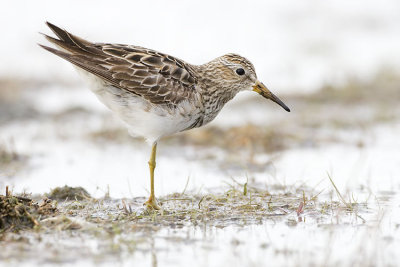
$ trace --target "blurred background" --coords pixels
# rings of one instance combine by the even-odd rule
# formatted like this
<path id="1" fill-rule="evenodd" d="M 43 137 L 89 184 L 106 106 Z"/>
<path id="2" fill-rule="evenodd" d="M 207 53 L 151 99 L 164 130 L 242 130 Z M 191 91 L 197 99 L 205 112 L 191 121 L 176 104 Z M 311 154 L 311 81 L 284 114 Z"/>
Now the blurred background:
<path id="1" fill-rule="evenodd" d="M 313 192 L 322 192 L 320 199 L 336 199 L 328 173 L 345 198 L 367 203 L 365 210 L 356 215 L 374 219 L 361 222 L 345 216 L 345 223 L 332 215 L 321 222 L 310 220 L 304 228 L 292 228 L 290 221 L 237 229 L 216 229 L 194 233 L 196 248 L 183 255 L 175 246 L 164 248 L 158 262 L 174 257 L 191 264 L 194 257 L 203 259 L 198 265 L 208 266 L 207 257 L 220 266 L 243 266 L 249 263 L 247 255 L 252 255 L 254 265 L 294 263 L 298 266 L 304 259 L 303 255 L 320 256 L 315 266 L 338 266 L 350 258 L 360 265 L 393 266 L 398 264 L 399 231 L 400 167 L 400 4 L 399 0 L 271 1 L 51 1 L 16 1 L 3 2 L 0 12 L 0 193 L 8 185 L 12 191 L 43 194 L 58 186 L 83 186 L 93 197 L 131 198 L 148 196 L 149 187 L 147 162 L 151 148 L 142 140 L 130 137 L 122 124 L 99 102 L 69 63 L 41 49 L 37 44 L 48 44 L 40 33 L 51 34 L 44 21 L 49 21 L 89 41 L 131 44 L 147 47 L 175 56 L 193 64 L 201 64 L 227 53 L 239 53 L 254 63 L 259 79 L 264 83 L 292 109 L 288 114 L 278 106 L 250 92 L 240 94 L 226 106 L 216 119 L 207 126 L 166 138 L 159 143 L 156 174 L 156 195 L 163 196 L 177 192 L 205 194 L 210 191 L 225 192 L 231 184 L 244 184 L 273 193 L 275 188 L 298 194 L 309 188 Z M 144 252 L 139 258 L 151 257 L 154 263 L 154 238 L 150 256 Z M 318 242 L 303 242 L 316 235 L 320 238 Z M 324 225 L 339 223 L 339 228 L 328 228 Z M 323 253 L 316 252 L 322 244 L 326 247 Z"/>
<path id="2" fill-rule="evenodd" d="M 17 189 L 40 193 L 58 185 L 68 184 L 85 186 L 93 194 L 102 194 L 109 188 L 114 197 L 145 195 L 148 187 L 146 163 L 149 149 L 144 142 L 130 138 L 121 124 L 92 94 L 71 65 L 41 49 L 37 44 L 46 42 L 39 32 L 50 33 L 44 22 L 49 21 L 91 41 L 134 44 L 165 52 L 195 64 L 201 64 L 226 53 L 233 52 L 243 55 L 254 63 L 259 78 L 293 110 L 290 114 L 251 93 L 242 93 L 233 100 L 209 126 L 170 138 L 161 143 L 158 169 L 160 173 L 157 187 L 161 195 L 179 190 L 190 177 L 189 188 L 194 190 L 198 188 L 220 186 L 226 177 L 234 175 L 243 177 L 249 174 L 256 180 L 264 183 L 288 181 L 292 183 L 306 179 L 320 181 L 327 171 L 337 172 L 344 185 L 356 186 L 374 171 L 369 164 L 378 153 L 364 152 L 361 162 L 359 151 L 371 142 L 382 140 L 381 135 L 396 132 L 391 129 L 398 126 L 399 75 L 400 61 L 400 4 L 395 0 L 379 1 L 292 1 L 284 2 L 260 1 L 200 1 L 196 2 L 166 1 L 84 1 L 55 2 L 51 1 L 15 1 L 7 3 L 1 12 L 0 25 L 2 36 L 0 70 L 0 141 L 2 152 L 0 166 L 0 185 L 10 184 Z M 391 167 L 399 163 L 380 158 L 382 164 L 376 171 L 386 170 L 390 179 L 393 175 Z M 348 177 L 354 174 L 354 161 L 358 167 L 358 178 L 349 182 Z M 386 129 L 377 134 L 371 130 L 383 124 Z M 382 151 L 383 155 L 392 155 L 387 151 Z"/>
<path id="3" fill-rule="evenodd" d="M 55 77 L 69 81 L 77 81 L 77 76 L 69 65 L 39 49 L 36 44 L 45 42 L 39 32 L 50 33 L 43 23 L 47 20 L 91 41 L 134 44 L 159 50 L 176 56 L 194 64 L 201 64 L 226 53 L 236 52 L 250 59 L 256 67 L 260 78 L 279 92 L 308 92 L 318 89 L 325 84 L 340 84 L 351 76 L 365 79 L 374 75 L 385 66 L 399 70 L 400 54 L 398 50 L 400 43 L 399 25 L 400 21 L 398 2 L 394 0 L 374 1 L 324 1 L 308 0 L 301 3 L 291 0 L 280 3 L 271 1 L 202 1 L 186 3 L 181 1 L 118 1 L 111 5 L 108 1 L 72 1 L 56 3 L 50 0 L 33 2 L 25 1 L 14 1 L 5 5 L 1 12 L 2 49 L 0 70 L 3 77 L 13 77 L 54 81 Z"/>
<path id="4" fill-rule="evenodd" d="M 344 185 L 357 185 L 374 171 L 368 163 L 376 160 L 375 153 L 364 152 L 364 159 L 360 161 L 360 149 L 398 130 L 399 71 L 400 67 L 400 5 L 397 0 L 375 1 L 292 1 L 284 2 L 260 1 L 200 1 L 191 3 L 179 1 L 105 1 L 71 1 L 65 2 L 43 1 L 15 1 L 7 3 L 1 11 L 0 26 L 2 36 L 0 70 L 0 143 L 2 150 L 0 185 L 10 184 L 17 188 L 39 193 L 57 185 L 70 184 L 83 184 L 92 193 L 102 194 L 108 187 L 114 197 L 146 194 L 148 146 L 140 140 L 131 139 L 119 122 L 91 93 L 70 64 L 40 49 L 37 44 L 46 42 L 39 32 L 50 33 L 44 22 L 49 21 L 91 41 L 135 44 L 168 53 L 194 64 L 201 64 L 228 52 L 239 53 L 252 61 L 257 69 L 258 77 L 293 110 L 290 114 L 251 93 L 242 93 L 223 110 L 218 118 L 207 127 L 161 141 L 157 187 L 161 195 L 181 188 L 190 176 L 189 189 L 220 186 L 225 176 L 250 174 L 257 181 L 268 182 L 269 176 L 277 182 L 287 181 L 291 183 L 308 179 L 319 181 L 328 170 L 339 174 Z M 392 180 L 392 166 L 399 163 L 382 159 L 377 172 L 384 170 Z M 363 173 L 354 181 L 346 179 L 355 172 Z M 378 134 L 374 132 L 375 126 L 387 127 Z M 383 155 L 392 155 L 384 149 Z"/>

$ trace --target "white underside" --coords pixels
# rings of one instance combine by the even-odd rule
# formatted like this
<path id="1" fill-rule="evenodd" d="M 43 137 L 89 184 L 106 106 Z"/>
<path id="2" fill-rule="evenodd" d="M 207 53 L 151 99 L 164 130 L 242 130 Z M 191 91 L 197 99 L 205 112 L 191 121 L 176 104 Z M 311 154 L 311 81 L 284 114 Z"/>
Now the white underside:
<path id="1" fill-rule="evenodd" d="M 161 138 L 181 131 L 191 126 L 195 121 L 197 117 L 196 115 L 198 111 L 188 102 L 181 103 L 177 109 L 171 109 L 153 104 L 143 98 L 117 88 L 106 84 L 103 80 L 85 71 L 78 69 L 84 78 L 89 81 L 90 89 L 94 92 L 98 99 L 116 114 L 127 126 L 131 135 L 143 137 L 150 143 L 156 142 Z"/>

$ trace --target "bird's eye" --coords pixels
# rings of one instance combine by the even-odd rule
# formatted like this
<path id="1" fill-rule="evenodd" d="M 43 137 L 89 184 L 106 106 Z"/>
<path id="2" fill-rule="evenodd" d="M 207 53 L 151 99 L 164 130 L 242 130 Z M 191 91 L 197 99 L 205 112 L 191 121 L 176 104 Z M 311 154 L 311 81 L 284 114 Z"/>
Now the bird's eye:
<path id="1" fill-rule="evenodd" d="M 237 70 L 236 68 L 236 73 L 239 75 L 244 75 L 245 73 L 244 69 L 242 68 L 238 68 Z"/>

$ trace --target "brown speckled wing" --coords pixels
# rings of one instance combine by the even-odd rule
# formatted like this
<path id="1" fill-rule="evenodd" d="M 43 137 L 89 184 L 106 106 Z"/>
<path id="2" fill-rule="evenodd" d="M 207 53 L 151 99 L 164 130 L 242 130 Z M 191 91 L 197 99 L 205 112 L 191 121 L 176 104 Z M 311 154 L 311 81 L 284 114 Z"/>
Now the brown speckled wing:
<path id="1" fill-rule="evenodd" d="M 195 86 L 197 82 L 194 71 L 191 66 L 180 60 L 171 56 L 160 53 L 156 51 L 136 46 L 113 44 L 91 43 L 71 34 L 64 30 L 59 28 L 53 24 L 47 23 L 50 28 L 60 39 L 56 39 L 45 35 L 48 40 L 67 51 L 58 50 L 45 46 L 41 46 L 45 49 L 61 57 L 75 65 L 97 76 L 112 85 L 116 87 L 142 97 L 154 104 L 162 104 L 175 106 L 182 101 L 191 97 L 195 92 Z"/>

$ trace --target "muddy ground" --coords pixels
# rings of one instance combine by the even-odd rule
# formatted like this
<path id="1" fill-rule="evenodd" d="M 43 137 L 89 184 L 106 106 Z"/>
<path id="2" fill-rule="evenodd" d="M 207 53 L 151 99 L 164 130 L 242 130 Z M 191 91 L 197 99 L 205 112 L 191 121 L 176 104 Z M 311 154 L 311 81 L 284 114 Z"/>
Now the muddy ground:
<path id="1" fill-rule="evenodd" d="M 269 263 L 275 266 L 395 266 L 400 258 L 395 255 L 400 247 L 399 233 L 400 223 L 400 187 L 398 170 L 376 165 L 398 161 L 398 154 L 391 152 L 399 144 L 394 137 L 399 130 L 400 77 L 384 70 L 367 82 L 353 79 L 339 88 L 325 87 L 315 93 L 306 95 L 294 94 L 280 97 L 293 109 L 290 117 L 280 113 L 273 106 L 263 110 L 265 103 L 260 99 L 244 99 L 232 105 L 228 110 L 242 109 L 252 119 L 243 124 L 230 123 L 228 118 L 221 123 L 167 138 L 163 142 L 165 150 L 178 159 L 201 162 L 225 182 L 218 185 L 188 187 L 190 179 L 176 186 L 174 192 L 159 196 L 162 211 L 146 210 L 143 205 L 146 193 L 123 198 L 116 197 L 114 191 L 105 190 L 92 196 L 93 186 L 80 187 L 76 186 L 54 187 L 44 184 L 39 187 L 34 187 L 38 182 L 28 174 L 40 168 L 40 155 L 20 148 L 21 132 L 25 123 L 29 129 L 53 127 L 64 130 L 56 133 L 57 138 L 54 144 L 76 138 L 86 145 L 95 147 L 110 143 L 118 147 L 140 147 L 141 140 L 131 138 L 121 125 L 113 123 L 113 116 L 80 106 L 62 108 L 48 112 L 32 104 L 32 92 L 45 92 L 50 85 L 45 83 L 7 80 L 0 81 L 0 125 L 4 130 L 0 142 L 0 265 L 8 266 L 51 265 L 107 265 L 113 263 L 120 265 L 167 266 L 187 265 L 202 266 L 258 266 Z M 279 161 L 285 170 L 285 161 L 293 161 L 292 152 L 299 164 L 310 154 L 340 147 L 339 157 L 345 156 L 342 150 L 357 155 L 369 150 L 388 155 L 388 159 L 364 164 L 375 168 L 369 175 L 368 181 L 355 179 L 352 186 L 348 186 L 349 180 L 330 168 L 318 176 L 320 180 L 303 179 L 299 171 L 297 182 L 283 181 L 273 178 L 266 181 L 258 177 L 281 171 Z M 47 132 L 42 136 L 35 129 L 28 140 L 40 143 L 48 138 Z M 222 170 L 246 169 L 248 175 L 231 176 Z M 62 128 L 67 123 L 82 127 L 82 120 L 88 123 L 78 132 Z M 261 124 L 259 118 L 260 110 L 267 115 L 267 123 Z M 21 190 L 24 186 L 39 188 L 39 193 Z M 57 177 L 67 169 L 58 169 L 53 177 Z M 80 173 L 74 172 L 80 181 Z M 94 117 L 97 123 L 90 123 Z"/>

